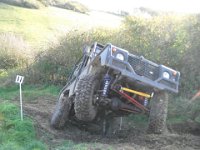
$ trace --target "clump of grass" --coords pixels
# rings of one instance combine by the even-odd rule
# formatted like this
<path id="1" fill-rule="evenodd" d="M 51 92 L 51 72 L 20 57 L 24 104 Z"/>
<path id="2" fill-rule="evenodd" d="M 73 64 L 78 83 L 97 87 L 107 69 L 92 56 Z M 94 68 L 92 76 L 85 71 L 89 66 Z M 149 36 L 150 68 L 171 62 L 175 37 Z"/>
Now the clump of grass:
<path id="1" fill-rule="evenodd" d="M 18 67 L 21 67 L 27 64 L 28 62 L 28 53 L 30 49 L 28 45 L 23 39 L 23 38 L 12 33 L 0 33 L 0 64 L 1 72 L 6 71 L 4 70 Z"/>
<path id="2" fill-rule="evenodd" d="M 24 101 L 33 101 L 40 97 L 53 97 L 53 98 L 57 97 L 57 96 L 59 92 L 60 88 L 56 86 L 44 86 L 46 85 L 40 86 L 42 85 L 38 86 L 34 85 L 34 86 L 27 85 L 23 85 L 22 88 L 23 91 L 22 92 Z M 4 87 L 0 87 L 0 99 L 7 100 L 12 100 L 19 97 L 19 89 L 18 85 Z"/>
<path id="3" fill-rule="evenodd" d="M 6 149 L 12 150 L 16 149 L 20 149 L 24 150 L 29 149 L 34 149 L 43 150 L 47 149 L 47 146 L 36 139 L 36 135 L 35 130 L 33 124 L 33 122 L 29 119 L 25 117 L 23 121 L 20 120 L 19 109 L 14 105 L 8 102 L 2 102 L 4 103 L 0 103 L 0 113 L 2 117 L 0 121 L 0 141 L 1 149 L 5 150 Z"/>
<path id="4" fill-rule="evenodd" d="M 82 150 L 97 149 L 103 149 L 112 150 L 112 146 L 104 146 L 104 144 L 96 143 L 91 143 L 93 144 L 89 143 L 91 144 L 85 143 L 75 143 L 72 141 L 68 140 L 63 142 L 62 142 L 57 146 L 56 144 L 55 149 L 58 150 Z"/>

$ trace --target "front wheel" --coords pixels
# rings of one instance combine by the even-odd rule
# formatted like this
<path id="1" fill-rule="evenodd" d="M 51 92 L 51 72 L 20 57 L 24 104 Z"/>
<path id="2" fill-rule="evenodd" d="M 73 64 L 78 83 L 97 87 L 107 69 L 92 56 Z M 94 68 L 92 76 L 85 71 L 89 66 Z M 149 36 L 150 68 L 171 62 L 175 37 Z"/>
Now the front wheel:
<path id="1" fill-rule="evenodd" d="M 68 119 L 69 115 L 72 105 L 72 98 L 69 98 L 67 93 L 67 95 L 66 95 L 63 93 L 61 93 L 58 100 L 56 107 L 51 119 L 51 126 L 54 128 L 59 129 L 63 127 L 64 127 L 64 126 Z"/>
<path id="2" fill-rule="evenodd" d="M 164 133 L 166 130 L 166 123 L 168 108 L 168 95 L 167 93 L 163 91 L 159 91 L 154 94 L 154 96 L 151 101 L 151 106 L 149 118 L 148 131 L 149 133 L 160 134 Z"/>
<path id="3" fill-rule="evenodd" d="M 75 98 L 74 107 L 75 111 L 75 115 L 79 120 L 84 121 L 91 121 L 95 118 L 97 113 L 97 109 L 96 106 L 94 106 L 93 102 L 94 96 L 97 91 L 99 88 L 99 84 L 98 76 L 96 75 L 87 75 L 83 77 L 79 80 L 77 87 Z"/>

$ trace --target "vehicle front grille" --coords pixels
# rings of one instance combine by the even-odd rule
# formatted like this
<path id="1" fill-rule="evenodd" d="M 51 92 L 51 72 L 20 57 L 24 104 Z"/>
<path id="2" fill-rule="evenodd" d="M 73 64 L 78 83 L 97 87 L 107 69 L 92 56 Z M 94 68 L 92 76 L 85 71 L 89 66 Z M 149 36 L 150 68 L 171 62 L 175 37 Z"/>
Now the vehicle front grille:
<path id="1" fill-rule="evenodd" d="M 149 63 L 148 61 L 145 61 L 137 57 L 131 56 L 129 56 L 128 59 L 128 61 L 132 67 L 136 74 L 137 74 L 141 76 L 143 76 L 149 79 L 154 80 L 158 79 L 159 75 L 159 67 Z"/>

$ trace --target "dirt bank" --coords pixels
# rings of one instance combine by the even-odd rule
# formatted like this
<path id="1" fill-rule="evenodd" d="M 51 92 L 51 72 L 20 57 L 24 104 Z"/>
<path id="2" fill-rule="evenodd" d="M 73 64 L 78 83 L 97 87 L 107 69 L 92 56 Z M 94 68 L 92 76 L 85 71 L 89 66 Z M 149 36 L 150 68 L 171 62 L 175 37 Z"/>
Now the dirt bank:
<path id="1" fill-rule="evenodd" d="M 86 131 L 80 129 L 75 126 L 71 125 L 66 126 L 65 130 L 56 130 L 51 128 L 49 124 L 49 120 L 52 112 L 55 106 L 55 100 L 42 98 L 43 99 L 39 99 L 33 103 L 25 103 L 24 106 L 25 114 L 31 117 L 35 121 L 35 125 L 38 132 L 38 136 L 42 139 L 48 144 L 51 149 L 54 149 L 53 146 L 63 140 L 71 140 L 76 143 L 89 143 L 103 144 L 102 149 L 108 149 L 110 148 L 120 150 L 147 150 L 151 149 L 162 150 L 189 150 L 200 149 L 200 132 L 198 131 L 199 127 L 195 123 L 189 122 L 182 124 L 169 125 L 169 132 L 164 135 L 146 134 L 144 129 L 136 128 L 131 128 L 124 130 L 118 131 L 114 134 L 108 137 L 103 137 L 102 135 L 92 134 Z"/>

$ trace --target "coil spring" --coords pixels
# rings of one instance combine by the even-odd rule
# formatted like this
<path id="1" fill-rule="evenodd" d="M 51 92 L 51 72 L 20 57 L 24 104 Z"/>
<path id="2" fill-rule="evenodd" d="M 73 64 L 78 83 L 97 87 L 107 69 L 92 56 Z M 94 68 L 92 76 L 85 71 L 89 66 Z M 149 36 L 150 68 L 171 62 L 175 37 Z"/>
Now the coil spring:
<path id="1" fill-rule="evenodd" d="M 108 95 L 110 86 L 111 78 L 108 74 L 106 74 L 103 79 L 102 93 L 103 98 L 104 97 L 107 97 Z"/>

